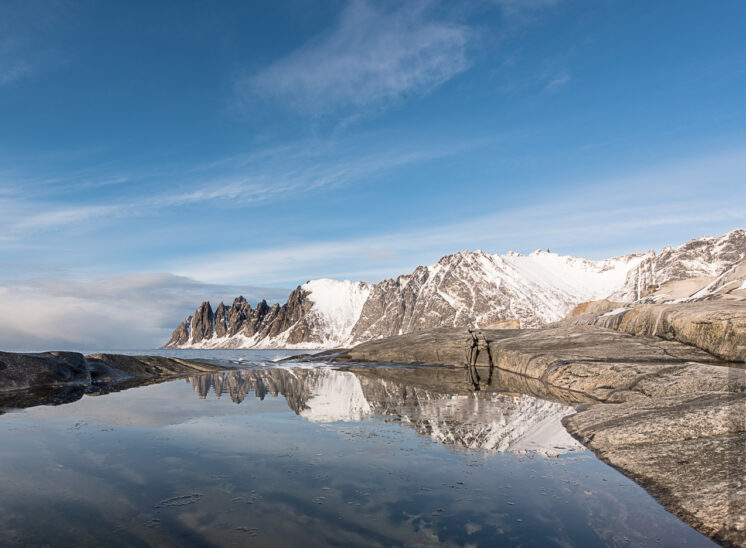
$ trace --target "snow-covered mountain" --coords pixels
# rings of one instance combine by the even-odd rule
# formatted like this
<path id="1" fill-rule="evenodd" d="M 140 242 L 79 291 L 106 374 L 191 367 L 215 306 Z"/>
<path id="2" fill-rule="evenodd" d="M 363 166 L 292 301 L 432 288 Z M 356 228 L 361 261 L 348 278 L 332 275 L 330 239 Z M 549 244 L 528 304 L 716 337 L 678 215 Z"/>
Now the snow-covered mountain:
<path id="1" fill-rule="evenodd" d="M 632 302 L 643 298 L 651 292 L 670 282 L 700 278 L 714 278 L 722 274 L 746 257 L 746 230 L 738 229 L 719 237 L 706 236 L 692 240 L 678 247 L 665 247 L 660 253 L 648 252 L 634 269 L 630 270 L 625 283 L 608 298 L 613 301 Z"/>
<path id="2" fill-rule="evenodd" d="M 372 339 L 442 326 L 465 327 L 486 327 L 498 321 L 513 320 L 522 327 L 535 327 L 561 319 L 578 303 L 606 298 L 626 302 L 638 300 L 669 281 L 692 279 L 713 279 L 746 257 L 746 230 L 739 229 L 717 238 L 708 236 L 692 240 L 679 247 L 667 247 L 659 253 L 652 251 L 596 261 L 539 250 L 527 255 L 511 252 L 503 255 L 465 251 L 443 257 L 434 265 L 418 267 L 411 273 L 374 284 L 323 279 L 310 281 L 294 290 L 285 304 L 269 306 L 264 300 L 254 309 L 240 296 L 229 307 L 221 303 L 214 313 L 207 301 L 176 328 L 166 346 L 173 348 L 328 348 L 348 345 Z"/>

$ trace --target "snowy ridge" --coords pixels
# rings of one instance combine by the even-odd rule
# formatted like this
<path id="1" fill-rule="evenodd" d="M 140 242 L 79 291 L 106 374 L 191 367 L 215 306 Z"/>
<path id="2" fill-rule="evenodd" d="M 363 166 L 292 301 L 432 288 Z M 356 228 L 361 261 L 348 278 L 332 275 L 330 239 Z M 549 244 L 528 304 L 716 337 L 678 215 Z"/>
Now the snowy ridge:
<path id="1" fill-rule="evenodd" d="M 311 280 L 300 287 L 308 293 L 308 298 L 313 304 L 313 310 L 317 315 L 322 331 L 329 338 L 324 342 L 325 346 L 331 346 L 345 343 L 358 319 L 372 288 L 372 284 L 362 282 L 340 281 L 329 279 Z"/>
<path id="2" fill-rule="evenodd" d="M 678 247 L 666 247 L 659 254 L 652 251 L 596 261 L 539 250 L 529 254 L 509 252 L 504 255 L 464 251 L 443 257 L 432 265 L 418 267 L 411 273 L 374 284 L 326 279 L 312 280 L 294 290 L 285 304 L 269 306 L 263 301 L 254 310 L 241 296 L 230 306 L 220 305 L 215 314 L 207 301 L 177 328 L 166 346 L 174 348 L 264 348 L 319 349 L 347 346 L 368 340 L 444 326 L 488 328 L 492 323 L 510 320 L 525 328 L 536 327 L 562 319 L 578 303 L 606 298 L 620 302 L 634 302 L 644 298 L 661 285 L 701 277 L 716 277 L 746 257 L 746 230 L 738 229 L 720 237 L 708 236 L 692 240 Z M 732 274 L 727 290 L 741 288 L 743 276 Z"/>

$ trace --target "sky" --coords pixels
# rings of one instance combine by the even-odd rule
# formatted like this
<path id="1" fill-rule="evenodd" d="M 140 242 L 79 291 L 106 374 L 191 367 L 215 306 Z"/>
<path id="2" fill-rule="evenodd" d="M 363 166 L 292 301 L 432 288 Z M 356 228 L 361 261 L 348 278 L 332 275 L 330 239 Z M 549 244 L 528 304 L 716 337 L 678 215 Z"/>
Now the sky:
<path id="1" fill-rule="evenodd" d="M 318 277 L 375 281 L 405 273 L 459 250 L 528 252 L 539 248 L 596 259 L 676 245 L 705 234 L 718 235 L 746 225 L 746 3 L 739 1 L 549 0 L 381 1 L 125 2 L 6 0 L 0 3 L 0 349 L 11 350 L 151 348 L 164 343 L 173 328 L 203 300 L 282 301 L 294 286 Z"/>

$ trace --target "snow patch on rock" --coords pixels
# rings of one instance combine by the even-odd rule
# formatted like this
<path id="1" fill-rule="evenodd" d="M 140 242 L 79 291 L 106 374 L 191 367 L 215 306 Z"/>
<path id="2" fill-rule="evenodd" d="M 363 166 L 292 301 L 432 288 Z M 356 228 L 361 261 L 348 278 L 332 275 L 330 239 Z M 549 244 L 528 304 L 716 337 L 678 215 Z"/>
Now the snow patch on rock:
<path id="1" fill-rule="evenodd" d="M 324 332 L 330 334 L 328 338 L 337 343 L 346 341 L 349 337 L 351 331 L 358 319 L 363 306 L 371 291 L 371 284 L 346 280 L 342 281 L 330 279 L 319 279 L 308 282 L 301 287 L 308 292 L 308 298 L 313 304 L 313 310 L 318 314 L 318 318 L 323 326 Z"/>

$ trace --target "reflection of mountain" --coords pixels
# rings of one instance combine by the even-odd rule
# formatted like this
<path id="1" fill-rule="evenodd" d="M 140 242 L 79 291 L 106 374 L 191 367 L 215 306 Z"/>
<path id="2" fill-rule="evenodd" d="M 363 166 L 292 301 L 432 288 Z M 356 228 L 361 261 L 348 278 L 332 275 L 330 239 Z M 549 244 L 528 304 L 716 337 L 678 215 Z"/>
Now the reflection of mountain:
<path id="1" fill-rule="evenodd" d="M 561 403 L 520 394 L 499 392 L 500 386 L 478 392 L 469 391 L 462 372 L 451 370 L 437 375 L 431 370 L 416 371 L 403 369 L 341 371 L 327 368 L 309 369 L 272 369 L 232 371 L 195 377 L 188 379 L 201 397 L 206 397 L 211 389 L 219 397 L 226 393 L 238 404 L 253 391 L 260 400 L 268 394 L 285 397 L 291 410 L 307 419 L 316 422 L 357 421 L 369 416 L 381 416 L 411 425 L 419 432 L 447 445 L 503 452 L 537 452 L 552 456 L 580 448 L 561 425 L 561 418 L 573 412 L 572 407 Z M 416 382 L 419 376 L 427 382 Z"/>
<path id="2" fill-rule="evenodd" d="M 252 391 L 258 399 L 264 399 L 267 393 L 275 397 L 282 395 L 287 401 L 290 408 L 297 414 L 307 408 L 306 403 L 311 397 L 309 391 L 315 384 L 315 379 L 318 375 L 320 370 L 302 370 L 268 369 L 266 370 L 239 370 L 189 377 L 189 381 L 201 398 L 206 398 L 211 389 L 219 397 L 228 394 L 233 402 L 241 403 Z"/>

